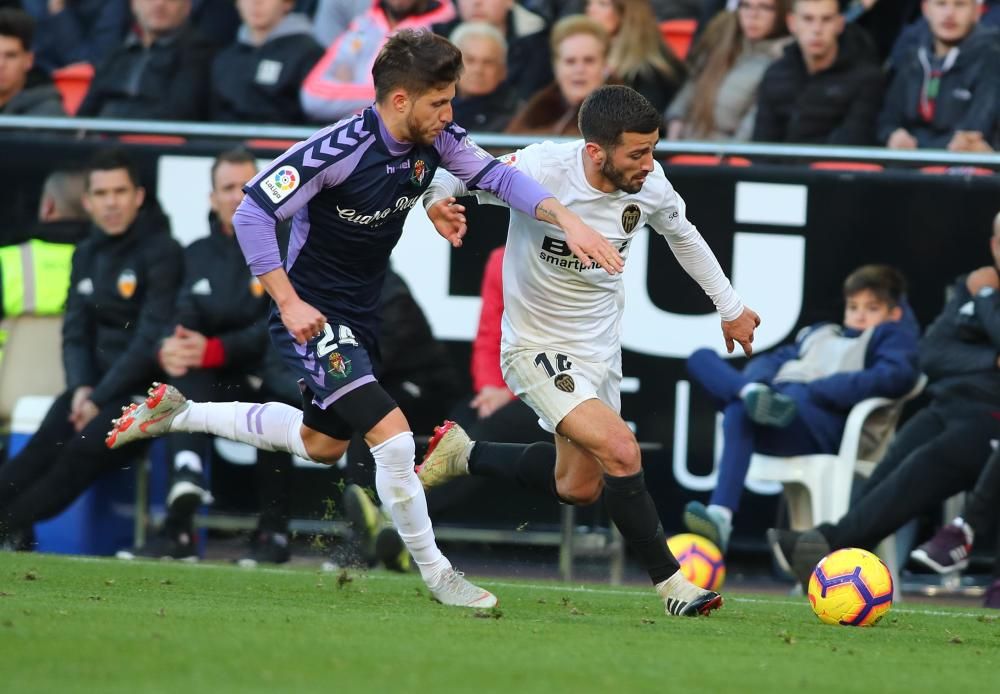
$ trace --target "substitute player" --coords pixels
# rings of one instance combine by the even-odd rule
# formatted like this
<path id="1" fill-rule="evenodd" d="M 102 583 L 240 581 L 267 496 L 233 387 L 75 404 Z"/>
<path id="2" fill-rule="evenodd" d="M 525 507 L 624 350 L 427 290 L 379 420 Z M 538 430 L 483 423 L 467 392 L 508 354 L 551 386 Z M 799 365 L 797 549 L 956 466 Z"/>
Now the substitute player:
<path id="1" fill-rule="evenodd" d="M 508 478 L 570 504 L 591 504 L 603 495 L 610 516 L 648 572 L 670 615 L 704 615 L 722 605 L 722 596 L 695 586 L 686 580 L 668 549 L 653 501 L 645 486 L 637 440 L 620 415 L 621 348 L 620 335 L 625 296 L 622 276 L 605 274 L 595 263 L 581 263 L 570 251 L 563 231 L 512 210 L 503 267 L 504 305 L 501 364 L 507 386 L 537 412 L 542 427 L 555 434 L 555 445 L 540 443 L 526 445 L 474 442 L 452 421 L 437 429 L 418 475 L 427 488 L 461 475 L 472 474 Z M 582 105 L 578 123 L 584 139 L 565 144 L 539 143 L 502 158 L 510 166 L 538 179 L 625 255 L 636 231 L 647 224 L 664 237 L 681 265 L 711 298 L 722 317 L 722 331 L 729 352 L 737 341 L 749 356 L 758 314 L 743 305 L 703 238 L 686 217 L 685 206 L 652 156 L 661 119 L 656 109 L 636 91 L 624 86 L 605 86 L 592 93 Z M 465 231 L 464 209 L 454 199 L 467 192 L 468 185 L 440 170 L 424 199 L 429 215 L 440 226 L 451 225 L 457 234 Z M 494 196 L 477 193 L 482 202 L 499 202 Z"/>
<path id="2" fill-rule="evenodd" d="M 376 488 L 432 594 L 445 605 L 492 607 L 497 598 L 463 579 L 437 548 L 422 487 L 414 472 L 414 441 L 406 419 L 373 375 L 378 359 L 377 306 L 391 251 L 401 235 L 405 218 L 442 165 L 469 184 L 491 191 L 516 210 L 558 224 L 583 263 L 597 262 L 611 274 L 622 269 L 623 259 L 603 236 L 591 229 L 528 176 L 493 159 L 466 137 L 465 131 L 451 123 L 451 101 L 462 65 L 461 53 L 447 41 L 428 32 L 400 31 L 387 41 L 372 67 L 377 103 L 360 114 L 323 129 L 278 157 L 245 187 L 246 197 L 234 216 L 237 237 L 251 269 L 275 302 L 269 321 L 271 338 L 288 367 L 300 377 L 304 411 L 279 403 L 194 403 L 166 384 L 155 384 L 144 404 L 126 408 L 106 440 L 112 449 L 134 440 L 176 431 L 203 432 L 252 444 L 260 449 L 289 451 L 311 460 L 332 464 L 344 454 L 353 431 L 363 432 L 376 463 Z M 283 267 L 275 234 L 276 222 L 293 220 L 287 258 Z M 442 233 L 455 245 L 461 245 L 461 235 L 447 228 Z"/>

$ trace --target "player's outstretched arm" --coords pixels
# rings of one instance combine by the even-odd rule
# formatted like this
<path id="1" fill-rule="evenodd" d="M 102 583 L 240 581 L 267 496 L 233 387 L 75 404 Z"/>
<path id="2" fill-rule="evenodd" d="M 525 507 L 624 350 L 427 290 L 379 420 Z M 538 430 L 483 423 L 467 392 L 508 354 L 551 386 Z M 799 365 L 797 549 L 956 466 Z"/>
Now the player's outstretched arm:
<path id="1" fill-rule="evenodd" d="M 755 329 L 760 323 L 760 319 L 757 313 L 748 307 L 744 307 L 742 312 L 736 319 L 728 321 L 722 320 L 722 330 L 728 354 L 732 353 L 735 347 L 735 343 L 739 343 L 747 357 L 751 356 Z"/>
<path id="2" fill-rule="evenodd" d="M 565 232 L 567 245 L 582 264 L 587 265 L 595 262 L 611 275 L 619 273 L 624 269 L 624 260 L 607 238 L 590 227 L 578 216 L 553 197 L 542 199 L 534 210 L 536 219 L 556 225 Z"/>

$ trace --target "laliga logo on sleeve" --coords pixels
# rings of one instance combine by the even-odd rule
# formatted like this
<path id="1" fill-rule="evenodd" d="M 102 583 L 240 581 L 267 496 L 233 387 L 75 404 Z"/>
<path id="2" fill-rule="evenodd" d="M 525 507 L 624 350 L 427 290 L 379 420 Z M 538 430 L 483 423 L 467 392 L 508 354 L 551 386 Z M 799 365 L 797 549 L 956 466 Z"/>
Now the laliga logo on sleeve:
<path id="1" fill-rule="evenodd" d="M 279 202 L 295 190 L 298 186 L 301 180 L 298 172 L 293 166 L 285 165 L 278 169 L 272 174 L 263 178 L 259 183 L 259 187 L 271 198 L 273 202 Z"/>

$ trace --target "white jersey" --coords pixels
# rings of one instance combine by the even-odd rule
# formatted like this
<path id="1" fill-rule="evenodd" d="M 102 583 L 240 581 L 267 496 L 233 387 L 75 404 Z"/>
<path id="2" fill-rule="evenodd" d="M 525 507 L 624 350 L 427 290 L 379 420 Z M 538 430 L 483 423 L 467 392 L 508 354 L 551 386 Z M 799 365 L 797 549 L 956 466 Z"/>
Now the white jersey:
<path id="1" fill-rule="evenodd" d="M 583 266 L 566 244 L 563 230 L 511 209 L 503 272 L 504 312 L 502 326 L 502 349 L 556 349 L 588 361 L 601 361 L 620 351 L 621 320 L 625 302 L 623 274 L 610 275 L 597 264 Z M 686 219 L 684 202 L 676 193 L 657 162 L 639 193 L 631 194 L 619 190 L 609 194 L 593 188 L 586 179 L 583 162 L 584 140 L 560 144 L 544 141 L 500 158 L 504 163 L 516 167 L 539 182 L 557 199 L 610 241 L 627 261 L 630 243 L 645 224 L 665 237 L 682 266 L 706 291 L 725 320 L 737 319 L 744 307 L 698 230 Z M 426 206 L 447 196 L 466 194 L 462 183 L 440 168 L 427 194 Z M 481 203 L 504 204 L 488 193 L 475 192 Z"/>

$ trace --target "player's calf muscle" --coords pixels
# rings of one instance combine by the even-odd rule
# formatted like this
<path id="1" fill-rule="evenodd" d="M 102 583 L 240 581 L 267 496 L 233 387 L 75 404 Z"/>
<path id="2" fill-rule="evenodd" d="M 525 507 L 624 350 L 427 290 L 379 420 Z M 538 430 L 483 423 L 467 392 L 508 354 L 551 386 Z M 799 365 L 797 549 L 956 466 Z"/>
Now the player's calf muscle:
<path id="1" fill-rule="evenodd" d="M 301 434 L 305 448 L 311 460 L 319 463 L 331 465 L 335 464 L 344 454 L 349 442 L 338 440 L 304 426 L 301 429 Z"/>

